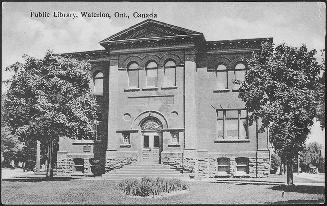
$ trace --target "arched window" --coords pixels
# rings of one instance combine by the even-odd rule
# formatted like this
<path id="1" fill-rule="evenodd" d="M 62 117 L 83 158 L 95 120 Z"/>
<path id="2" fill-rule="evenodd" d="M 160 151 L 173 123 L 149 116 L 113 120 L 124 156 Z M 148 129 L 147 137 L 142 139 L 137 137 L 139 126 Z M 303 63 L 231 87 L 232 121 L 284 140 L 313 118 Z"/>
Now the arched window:
<path id="1" fill-rule="evenodd" d="M 246 67 L 243 63 L 238 63 L 232 71 L 231 69 L 228 73 L 228 80 L 229 88 L 233 89 L 234 90 L 238 90 L 240 87 L 242 83 L 245 79 Z"/>
<path id="2" fill-rule="evenodd" d="M 221 64 L 220 63 L 217 67 L 216 71 L 217 83 L 217 89 L 220 90 L 226 89 L 228 88 L 227 81 L 227 69 L 225 65 Z"/>
<path id="3" fill-rule="evenodd" d="M 104 76 L 102 72 L 98 72 L 94 77 L 94 95 L 103 95 L 103 80 Z"/>
<path id="4" fill-rule="evenodd" d="M 127 71 L 128 75 L 128 84 L 129 88 L 138 88 L 139 86 L 139 67 L 137 63 L 131 63 L 128 67 Z"/>
<path id="5" fill-rule="evenodd" d="M 237 157 L 239 158 L 235 158 L 237 171 L 238 174 L 248 174 L 249 172 L 249 159 L 245 157 Z"/>
<path id="6" fill-rule="evenodd" d="M 146 87 L 157 87 L 158 85 L 158 67 L 156 63 L 152 61 L 153 62 L 149 62 L 146 66 Z"/>
<path id="7" fill-rule="evenodd" d="M 169 62 L 168 60 L 164 66 L 164 81 L 163 86 L 166 87 L 172 86 L 176 86 L 176 66 L 175 62 L 170 60 Z"/>

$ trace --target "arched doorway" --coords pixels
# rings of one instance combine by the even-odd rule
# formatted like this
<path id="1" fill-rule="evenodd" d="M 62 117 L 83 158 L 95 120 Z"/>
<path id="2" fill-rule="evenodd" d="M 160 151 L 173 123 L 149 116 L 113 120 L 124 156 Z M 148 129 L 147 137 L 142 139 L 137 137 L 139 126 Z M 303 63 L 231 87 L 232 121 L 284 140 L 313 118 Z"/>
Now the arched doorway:
<path id="1" fill-rule="evenodd" d="M 157 118 L 153 117 L 147 117 L 140 122 L 141 131 L 142 135 L 142 161 L 148 163 L 160 163 L 161 161 L 161 154 L 163 147 L 162 148 L 163 143 L 162 128 L 163 128 L 162 124 Z"/>

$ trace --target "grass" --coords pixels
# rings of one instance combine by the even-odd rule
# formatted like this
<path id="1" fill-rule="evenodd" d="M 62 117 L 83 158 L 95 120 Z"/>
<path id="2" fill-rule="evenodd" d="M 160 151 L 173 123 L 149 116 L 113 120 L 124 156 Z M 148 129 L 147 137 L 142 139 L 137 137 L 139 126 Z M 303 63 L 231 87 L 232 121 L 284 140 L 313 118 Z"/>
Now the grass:
<path id="1" fill-rule="evenodd" d="M 288 188 L 283 186 L 264 184 L 239 184 L 234 182 L 224 183 L 218 183 L 198 182 L 194 181 L 189 182 L 190 187 L 189 192 L 177 195 L 155 198 L 134 198 L 128 195 L 124 195 L 116 189 L 117 182 L 102 180 L 80 180 L 63 181 L 2 181 L 1 188 L 1 200 L 3 204 L 253 204 L 276 203 L 321 203 L 325 201 L 325 187 L 306 186 L 302 186 L 298 188 Z"/>

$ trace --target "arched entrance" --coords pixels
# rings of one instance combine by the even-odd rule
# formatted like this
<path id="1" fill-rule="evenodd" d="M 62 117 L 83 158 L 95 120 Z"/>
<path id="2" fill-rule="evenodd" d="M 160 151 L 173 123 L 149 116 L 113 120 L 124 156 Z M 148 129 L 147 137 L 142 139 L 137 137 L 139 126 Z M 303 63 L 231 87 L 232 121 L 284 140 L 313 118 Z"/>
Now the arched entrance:
<path id="1" fill-rule="evenodd" d="M 151 116 L 144 119 L 140 122 L 141 131 L 142 135 L 142 161 L 148 163 L 160 163 L 161 161 L 161 154 L 163 147 L 162 148 L 163 143 L 162 128 L 163 128 L 162 123 L 156 118 Z"/>

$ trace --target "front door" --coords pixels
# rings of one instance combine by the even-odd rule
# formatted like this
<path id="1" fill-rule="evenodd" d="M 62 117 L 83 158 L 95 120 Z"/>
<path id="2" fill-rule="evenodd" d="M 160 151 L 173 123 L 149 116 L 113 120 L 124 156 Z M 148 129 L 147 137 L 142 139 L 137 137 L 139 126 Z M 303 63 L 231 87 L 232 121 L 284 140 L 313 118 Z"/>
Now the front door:
<path id="1" fill-rule="evenodd" d="M 160 158 L 160 154 L 162 150 L 162 134 L 158 132 L 143 132 L 143 140 L 142 159 L 143 161 L 149 163 L 160 163 L 161 159 Z"/>

